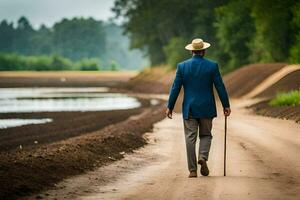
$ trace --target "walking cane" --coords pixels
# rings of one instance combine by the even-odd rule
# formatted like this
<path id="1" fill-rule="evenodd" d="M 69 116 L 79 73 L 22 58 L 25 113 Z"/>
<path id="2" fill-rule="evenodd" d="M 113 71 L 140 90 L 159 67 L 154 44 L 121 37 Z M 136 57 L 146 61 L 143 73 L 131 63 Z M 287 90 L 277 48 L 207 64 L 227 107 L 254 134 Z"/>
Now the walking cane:
<path id="1" fill-rule="evenodd" d="M 226 176 L 226 144 L 227 130 L 227 117 L 225 114 L 225 125 L 224 129 L 225 133 L 224 140 L 224 176 Z"/>

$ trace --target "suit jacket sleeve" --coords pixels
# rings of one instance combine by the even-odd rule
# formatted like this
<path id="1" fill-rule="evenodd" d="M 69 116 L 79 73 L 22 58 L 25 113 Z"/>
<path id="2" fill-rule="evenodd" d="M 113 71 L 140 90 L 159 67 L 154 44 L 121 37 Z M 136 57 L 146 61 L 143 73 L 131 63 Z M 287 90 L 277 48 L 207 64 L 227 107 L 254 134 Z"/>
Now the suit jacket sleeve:
<path id="1" fill-rule="evenodd" d="M 173 110 L 174 107 L 179 94 L 183 83 L 183 78 L 182 73 L 180 69 L 180 64 L 178 64 L 175 78 L 172 86 L 170 92 L 169 98 L 168 105 L 167 107 L 171 110 Z"/>
<path id="2" fill-rule="evenodd" d="M 223 108 L 225 108 L 230 107 L 228 95 L 222 79 L 218 66 L 218 64 L 216 64 L 216 68 L 215 66 L 213 81 L 219 97 L 221 101 Z"/>

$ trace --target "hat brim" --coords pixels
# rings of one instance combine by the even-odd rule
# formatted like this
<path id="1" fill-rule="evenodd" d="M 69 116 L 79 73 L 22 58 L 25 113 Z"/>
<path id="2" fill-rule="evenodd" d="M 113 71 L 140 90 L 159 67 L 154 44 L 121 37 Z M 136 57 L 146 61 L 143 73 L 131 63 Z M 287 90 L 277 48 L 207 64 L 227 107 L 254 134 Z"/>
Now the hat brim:
<path id="1" fill-rule="evenodd" d="M 208 48 L 212 45 L 210 43 L 204 42 L 203 43 L 203 47 L 201 48 L 194 48 L 192 44 L 187 44 L 189 45 L 185 46 L 185 49 L 188 50 L 192 51 L 195 50 L 193 51 L 199 50 L 203 50 Z"/>

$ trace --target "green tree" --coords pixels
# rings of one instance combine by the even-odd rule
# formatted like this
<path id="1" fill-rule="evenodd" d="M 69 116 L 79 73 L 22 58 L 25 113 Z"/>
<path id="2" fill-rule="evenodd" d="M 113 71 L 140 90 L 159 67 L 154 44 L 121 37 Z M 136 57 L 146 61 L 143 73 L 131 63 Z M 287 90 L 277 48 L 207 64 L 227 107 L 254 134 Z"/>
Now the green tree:
<path id="1" fill-rule="evenodd" d="M 54 55 L 52 58 L 51 69 L 54 70 L 69 70 L 71 69 L 73 64 L 68 58 L 64 58 L 58 55 Z"/>
<path id="2" fill-rule="evenodd" d="M 113 59 L 110 63 L 110 71 L 118 71 L 119 69 L 119 64 L 114 60 Z"/>
<path id="3" fill-rule="evenodd" d="M 86 59 L 83 59 L 77 62 L 77 65 L 78 69 L 85 71 L 97 71 L 101 70 L 100 64 L 100 60 L 98 59 L 90 59 L 84 58 Z"/>
<path id="4" fill-rule="evenodd" d="M 42 25 L 36 32 L 35 30 L 35 34 L 32 35 L 30 40 L 32 44 L 33 47 L 34 45 L 34 49 L 32 50 L 32 54 L 37 55 L 50 55 L 54 52 L 53 37 L 53 31 L 49 28 L 48 28 L 44 25 Z"/>
<path id="5" fill-rule="evenodd" d="M 278 62 L 287 61 L 290 47 L 292 42 L 291 37 L 292 36 L 291 31 L 290 21 L 292 20 L 292 8 L 296 1 L 294 0 L 287 0 L 283 1 L 279 0 L 253 0 L 252 3 L 252 15 L 254 19 L 255 25 L 256 30 L 254 39 L 251 47 L 252 51 L 252 62 Z"/>
<path id="6" fill-rule="evenodd" d="M 251 8 L 248 0 L 234 0 L 225 5 L 221 6 L 216 9 L 216 20 L 215 24 L 216 30 L 216 36 L 218 40 L 220 49 L 222 49 L 222 53 L 227 54 L 227 58 L 228 59 L 224 60 L 225 70 L 228 71 L 232 70 L 242 65 L 249 63 L 249 56 L 251 52 L 249 45 L 250 44 L 255 32 L 255 28 L 253 20 L 250 14 L 251 12 Z"/>
<path id="7" fill-rule="evenodd" d="M 176 68 L 177 64 L 182 61 L 190 57 L 191 56 L 189 52 L 188 51 L 184 49 L 184 47 L 187 43 L 188 42 L 184 39 L 179 37 L 175 37 L 170 40 L 169 44 L 164 47 L 164 52 L 167 58 L 167 64 L 173 68 Z"/>
<path id="8" fill-rule="evenodd" d="M 13 43 L 13 50 L 14 52 L 26 55 L 30 55 L 33 49 L 33 47 L 31 41 L 31 36 L 35 34 L 35 32 L 30 23 L 26 17 L 21 17 L 18 21 L 17 27 L 15 31 Z"/>
<path id="9" fill-rule="evenodd" d="M 0 24 L 0 52 L 10 52 L 12 51 L 12 47 L 15 35 L 14 37 L 14 33 L 15 34 L 14 30 L 13 23 L 10 23 L 10 24 L 5 20 L 3 20 Z"/>
<path id="10" fill-rule="evenodd" d="M 207 41 L 212 44 L 212 48 L 208 49 L 209 56 L 214 59 L 218 59 L 221 63 L 223 57 L 223 53 L 220 49 L 218 40 L 216 36 L 216 28 L 214 25 L 216 18 L 215 10 L 219 7 L 226 4 L 228 0 L 197 0 L 198 4 L 197 7 L 193 7 L 196 11 L 195 15 L 191 17 L 195 20 L 194 24 L 195 24 L 193 33 L 192 38 L 199 37 L 206 41 Z"/>
<path id="11" fill-rule="evenodd" d="M 292 32 L 293 33 L 292 38 L 292 42 L 289 54 L 289 61 L 293 63 L 300 63 L 300 11 L 299 13 L 300 7 L 300 2 L 299 2 L 293 6 L 292 9 L 293 18 L 291 22 Z"/>
<path id="12" fill-rule="evenodd" d="M 87 19 L 79 18 L 74 18 L 70 20 L 64 19 L 60 22 L 55 24 L 53 28 L 53 41 L 55 48 L 55 53 L 74 60 L 78 60 L 82 58 L 104 57 L 105 51 L 105 33 L 103 27 L 102 21 L 97 21 L 91 18 Z"/>
<path id="13" fill-rule="evenodd" d="M 125 31 L 129 36 L 131 40 L 131 47 L 134 48 L 146 49 L 150 58 L 152 66 L 153 65 L 165 63 L 166 59 L 163 49 L 163 47 L 169 44 L 170 40 L 174 37 L 188 38 L 190 40 L 196 26 L 195 17 L 198 13 L 199 1 L 189 0 L 184 1 L 178 0 L 163 0 L 154 3 L 148 0 L 116 0 L 113 10 L 117 16 L 122 16 L 126 19 L 124 25 Z"/>

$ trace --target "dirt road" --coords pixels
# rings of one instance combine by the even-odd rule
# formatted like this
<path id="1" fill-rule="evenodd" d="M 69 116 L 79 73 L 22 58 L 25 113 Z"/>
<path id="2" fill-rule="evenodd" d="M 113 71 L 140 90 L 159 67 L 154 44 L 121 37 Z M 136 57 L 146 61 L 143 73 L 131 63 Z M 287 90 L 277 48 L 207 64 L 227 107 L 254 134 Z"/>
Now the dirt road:
<path id="1" fill-rule="evenodd" d="M 300 199 L 300 161 L 299 157 L 300 151 L 300 125 L 290 121 L 253 115 L 242 108 L 241 102 L 234 102 L 233 112 L 228 121 L 228 177 L 223 177 L 223 135 L 224 119 L 222 115 L 214 120 L 213 134 L 214 136 L 208 164 L 211 172 L 209 177 L 200 176 L 195 179 L 187 179 L 188 175 L 184 142 L 182 118 L 180 114 L 175 115 L 173 120 L 166 119 L 156 124 L 153 133 L 145 134 L 149 139 L 150 144 L 131 155 L 126 155 L 124 159 L 89 173 L 68 179 L 58 184 L 56 189 L 47 191 L 39 196 L 48 199 L 155 199 L 232 199 Z"/>

